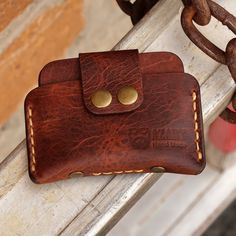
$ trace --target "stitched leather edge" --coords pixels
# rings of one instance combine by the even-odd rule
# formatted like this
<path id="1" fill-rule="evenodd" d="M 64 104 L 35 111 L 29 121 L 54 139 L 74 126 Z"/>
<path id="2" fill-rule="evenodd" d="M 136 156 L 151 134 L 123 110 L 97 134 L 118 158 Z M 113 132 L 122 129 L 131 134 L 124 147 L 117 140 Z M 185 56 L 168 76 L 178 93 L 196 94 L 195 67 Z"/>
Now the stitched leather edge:
<path id="1" fill-rule="evenodd" d="M 194 123 L 195 139 L 197 155 L 197 160 L 200 161 L 202 160 L 202 153 L 200 149 L 199 140 L 200 142 L 199 127 L 198 120 L 197 103 L 197 94 L 194 90 L 192 93 L 193 106 L 194 118 Z"/>
<path id="2" fill-rule="evenodd" d="M 98 115 L 111 114 L 116 114 L 128 112 L 132 111 L 138 108 L 143 102 L 143 81 L 141 69 L 140 65 L 140 61 L 138 49 L 131 49 L 129 50 L 113 51 L 82 53 L 79 54 L 79 58 L 82 89 L 82 95 L 84 102 L 85 107 L 91 112 Z M 134 103 L 127 105 L 121 103 L 118 98 L 118 91 L 122 88 L 128 86 L 132 86 L 136 90 L 138 94 L 137 99 Z M 91 98 L 95 92 L 100 89 L 103 89 L 109 91 L 112 97 L 111 103 L 107 106 L 100 108 L 95 106 L 92 102 Z M 106 73 L 109 69 L 113 73 Z M 109 64 L 105 63 L 109 60 Z M 114 72 L 116 75 L 114 78 Z"/>
<path id="3" fill-rule="evenodd" d="M 31 160 L 32 158 L 31 164 L 31 168 L 32 172 L 35 172 L 36 168 L 35 169 L 36 161 L 35 150 L 34 135 L 33 125 L 32 116 L 32 108 L 30 107 L 28 107 L 28 115 L 30 136 L 31 153 Z"/>
<path id="4" fill-rule="evenodd" d="M 142 169 L 139 170 L 132 170 L 118 171 L 109 172 L 105 172 L 91 173 L 91 174 L 95 176 L 104 175 L 120 174 L 127 173 L 141 173 L 145 171 Z"/>
<path id="5" fill-rule="evenodd" d="M 197 157 L 197 161 L 201 161 L 203 157 L 200 148 L 199 141 L 200 143 L 199 126 L 198 122 L 199 123 L 197 107 L 197 95 L 196 91 L 193 91 L 192 94 L 192 100 L 194 124 L 195 138 L 196 147 Z M 36 161 L 35 148 L 34 137 L 33 122 L 32 118 L 33 118 L 32 112 L 32 108 L 30 107 L 28 107 L 28 117 L 29 123 L 30 137 L 31 153 L 31 157 L 32 161 L 31 164 L 31 168 L 32 172 L 35 172 L 36 168 L 35 169 Z M 139 169 L 141 170 L 127 170 L 121 171 L 103 172 L 99 172 L 89 173 L 94 176 L 105 175 L 119 174 L 128 173 L 140 173 L 144 172 L 144 169 Z"/>

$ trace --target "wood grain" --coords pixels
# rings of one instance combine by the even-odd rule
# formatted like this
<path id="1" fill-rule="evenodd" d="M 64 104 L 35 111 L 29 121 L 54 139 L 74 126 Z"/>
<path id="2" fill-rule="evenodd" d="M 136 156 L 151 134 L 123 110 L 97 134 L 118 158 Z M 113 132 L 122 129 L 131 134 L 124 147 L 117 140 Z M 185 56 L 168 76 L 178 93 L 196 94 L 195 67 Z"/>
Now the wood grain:
<path id="1" fill-rule="evenodd" d="M 235 181 L 229 181 L 231 180 L 235 180 L 236 176 L 236 165 L 235 165 L 223 172 L 221 176 L 217 180 L 200 198 L 193 207 L 189 208 L 185 215 L 175 224 L 173 225 L 168 234 L 168 236 L 180 235 L 184 236 L 193 235 L 197 236 L 202 234 L 207 228 L 226 207 L 235 199 L 236 195 L 236 186 Z M 189 222 L 194 222 L 194 224 L 189 224 Z"/>
<path id="2" fill-rule="evenodd" d="M 69 0 L 68 1 L 55 3 L 53 7 L 50 5 L 41 12 L 39 16 L 32 20 L 17 37 L 10 40 L 12 41 L 0 55 L 0 124 L 4 123 L 7 119 L 16 109 L 30 88 L 37 83 L 38 72 L 47 62 L 60 57 L 78 35 L 83 27 L 82 11 L 83 1 Z M 24 18 L 19 24 L 23 24 L 28 20 Z M 6 39 L 2 41 L 8 44 L 8 40 Z M 43 6 L 39 5 L 41 9 Z"/>
<path id="3" fill-rule="evenodd" d="M 156 183 L 153 186 L 118 223 L 108 234 L 108 236 L 116 235 L 117 236 L 128 235 L 143 236 L 141 235 L 150 236 L 163 236 L 168 234 L 173 225 L 177 225 L 179 220 L 188 212 L 189 208 L 197 202 L 199 201 L 201 195 L 205 193 L 218 179 L 220 177 L 220 173 L 208 166 L 205 171 L 199 176 L 174 175 L 168 174 L 164 174 L 160 180 Z M 176 235 L 180 235 L 177 232 Z"/>
<path id="4" fill-rule="evenodd" d="M 0 3 L 0 20 L 1 18 L 0 27 L 0 31 L 1 31 L 16 17 L 21 14 L 24 10 L 32 1 L 33 0 L 25 0 L 19 1 L 13 0 L 2 0 Z"/>

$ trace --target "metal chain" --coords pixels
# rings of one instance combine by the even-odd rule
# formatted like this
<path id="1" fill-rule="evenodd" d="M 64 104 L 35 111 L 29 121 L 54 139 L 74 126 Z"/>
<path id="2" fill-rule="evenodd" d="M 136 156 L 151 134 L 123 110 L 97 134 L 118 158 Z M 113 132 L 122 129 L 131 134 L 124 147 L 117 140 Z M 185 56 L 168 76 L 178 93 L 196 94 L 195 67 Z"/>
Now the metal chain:
<path id="1" fill-rule="evenodd" d="M 207 25 L 210 21 L 211 17 L 211 11 L 208 5 L 208 4 L 207 0 L 182 0 L 183 4 L 186 6 L 193 6 L 196 10 L 196 14 L 194 16 L 194 21 L 198 24 L 203 26 Z"/>
<path id="2" fill-rule="evenodd" d="M 231 14 L 222 7 L 216 3 L 211 0 L 181 0 L 185 6 L 182 13 L 181 18 L 181 23 L 184 31 L 191 41 L 205 53 L 212 58 L 218 62 L 222 64 L 227 65 L 232 76 L 236 84 L 236 38 L 232 39 L 228 44 L 225 52 L 216 46 L 204 36 L 201 34 L 193 23 L 193 21 L 202 26 L 209 24 L 212 16 L 214 17 L 225 25 L 236 35 L 236 17 Z M 122 10 L 131 17 L 132 23 L 135 24 L 160 0 L 136 0 L 133 4 L 128 0 L 116 0 Z M 232 104 L 234 111 L 233 111 L 228 108 L 220 115 L 225 120 L 231 123 L 236 124 L 236 92 L 232 99 Z"/>
<path id="3" fill-rule="evenodd" d="M 232 76 L 236 84 L 236 38 L 232 39 L 227 45 L 225 52 L 216 46 L 204 36 L 200 33 L 193 23 L 194 20 L 198 25 L 198 22 L 203 23 L 206 19 L 211 19 L 211 15 L 228 27 L 236 35 L 236 18 L 222 7 L 216 3 L 211 0 L 192 0 L 191 2 L 187 2 L 183 0 L 185 7 L 182 13 L 181 20 L 182 26 L 184 31 L 191 41 L 205 53 L 212 58 L 218 62 L 222 64 L 227 65 Z M 234 111 L 233 111 L 228 108 L 220 115 L 225 120 L 231 123 L 236 124 L 236 92 L 232 99 L 232 104 Z M 210 10 L 210 18 L 207 12 L 204 19 L 204 14 L 207 10 L 203 4 L 207 3 L 208 7 Z M 203 11 L 199 11 L 200 6 L 202 6 Z"/>

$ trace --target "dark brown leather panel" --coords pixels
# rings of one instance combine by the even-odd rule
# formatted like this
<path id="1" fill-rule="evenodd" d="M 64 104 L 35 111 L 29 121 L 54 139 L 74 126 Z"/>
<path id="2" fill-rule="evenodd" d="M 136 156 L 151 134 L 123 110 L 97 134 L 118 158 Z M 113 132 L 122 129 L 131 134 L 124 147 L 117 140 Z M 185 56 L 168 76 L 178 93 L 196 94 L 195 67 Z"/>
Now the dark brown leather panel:
<path id="1" fill-rule="evenodd" d="M 38 81 L 38 85 L 41 86 L 46 84 L 57 83 L 66 81 L 77 80 L 81 78 L 80 72 L 80 68 L 79 59 L 77 58 L 69 58 L 71 59 L 66 59 L 58 60 L 50 62 L 44 66 L 40 72 Z"/>
<path id="2" fill-rule="evenodd" d="M 30 92 L 25 101 L 25 108 L 27 132 L 27 143 L 29 154 L 29 165 L 31 178 L 36 182 L 41 183 L 50 182 L 66 178 L 73 172 L 78 171 L 82 172 L 86 175 L 90 175 L 150 172 L 150 168 L 154 166 L 160 166 L 165 168 L 167 172 L 187 174 L 199 174 L 205 166 L 205 159 L 202 126 L 202 120 L 199 85 L 192 76 L 181 73 L 166 73 L 164 74 L 143 74 L 143 89 L 144 99 L 142 105 L 133 111 L 121 114 L 95 115 L 87 111 L 83 102 L 80 81 L 71 81 L 45 85 Z"/>
<path id="3" fill-rule="evenodd" d="M 47 64 L 41 71 L 39 77 L 39 86 L 52 83 L 56 83 L 66 81 L 81 79 L 80 70 L 79 58 L 72 58 L 70 59 L 66 59 L 54 61 Z M 184 72 L 183 63 L 175 54 L 167 52 L 151 52 L 147 53 L 139 53 L 139 62 L 142 74 L 155 73 L 166 73 L 170 72 L 175 73 Z"/>
<path id="4" fill-rule="evenodd" d="M 103 114 L 122 113 L 131 111 L 135 109 L 140 106 L 143 100 L 143 95 L 142 76 L 140 67 L 139 60 L 138 50 L 127 50 L 123 51 L 117 51 L 115 54 L 113 51 L 93 53 L 83 53 L 79 55 L 80 67 L 81 72 L 82 90 L 84 102 L 89 111 L 96 114 Z M 112 100 L 110 105 L 101 109 L 94 106 L 91 100 L 92 95 L 99 89 L 104 89 L 110 92 L 112 96 Z M 117 97 L 118 91 L 126 86 L 132 86 L 138 93 L 137 101 L 130 105 L 124 105 L 120 103 Z"/>
<path id="5" fill-rule="evenodd" d="M 172 53 L 168 52 L 147 52 L 145 53 L 140 53 L 139 56 L 140 63 L 142 74 L 146 74 L 165 73 L 170 73 L 168 72 L 175 73 L 184 73 L 184 68 L 183 63 L 180 58 L 176 55 Z"/>

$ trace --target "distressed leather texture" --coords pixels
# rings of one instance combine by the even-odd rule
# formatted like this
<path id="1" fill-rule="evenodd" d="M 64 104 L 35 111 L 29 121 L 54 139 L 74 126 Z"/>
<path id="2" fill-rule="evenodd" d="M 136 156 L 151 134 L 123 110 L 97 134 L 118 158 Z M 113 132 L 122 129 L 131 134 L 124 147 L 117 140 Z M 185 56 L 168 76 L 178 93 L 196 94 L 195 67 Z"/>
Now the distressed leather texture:
<path id="1" fill-rule="evenodd" d="M 38 86 L 42 86 L 46 84 L 57 83 L 65 81 L 77 80 L 81 80 L 81 71 L 80 67 L 79 58 L 69 58 L 71 59 L 66 59 L 54 61 L 50 62 L 44 66 L 39 75 Z M 150 52 L 148 53 L 139 53 L 139 63 L 142 74 L 153 73 L 183 73 L 184 71 L 183 64 L 180 58 L 174 54 L 169 52 Z"/>
<path id="2" fill-rule="evenodd" d="M 181 60 L 173 54 L 167 52 L 138 54 L 133 50 L 121 52 L 98 53 L 86 54 L 86 60 L 92 57 L 91 62 L 81 62 L 78 58 L 62 60 L 49 63 L 42 70 L 39 77 L 39 87 L 31 91 L 27 96 L 25 102 L 25 112 L 28 156 L 30 177 L 36 183 L 46 183 L 64 179 L 69 177 L 71 173 L 80 172 L 85 176 L 90 175 L 96 176 L 101 175 L 137 173 L 152 172 L 152 167 L 163 167 L 166 172 L 186 174 L 199 174 L 205 166 L 205 158 L 199 83 L 190 75 L 183 73 L 183 66 Z M 83 80 L 92 85 L 90 74 L 94 72 L 101 74 L 94 79 L 100 81 L 101 86 L 107 85 L 107 79 L 114 82 L 106 88 L 116 88 L 116 73 L 112 74 L 107 77 L 102 75 L 107 64 L 110 69 L 116 71 L 122 61 L 126 61 L 128 68 L 134 67 L 135 75 L 131 81 L 140 85 L 140 80 L 143 87 L 137 87 L 143 96 L 142 101 L 130 110 L 118 110 L 117 104 L 110 104 L 115 106 L 114 110 L 96 113 L 88 107 L 85 94 Z M 129 76 L 123 80 L 120 76 L 117 80 L 124 85 L 129 84 Z M 112 62 L 100 62 L 104 56 L 111 58 Z M 98 67 L 103 69 L 93 69 L 95 63 L 99 57 Z M 97 81 L 93 88 L 99 88 Z M 122 67 L 124 74 L 128 72 Z M 133 58 L 130 63 L 128 58 Z"/>
<path id="3" fill-rule="evenodd" d="M 99 114 L 105 114 L 122 113 L 131 111 L 135 109 L 140 106 L 143 100 L 143 95 L 142 76 L 139 61 L 138 50 L 128 50 L 124 51 L 117 51 L 116 53 L 112 52 L 84 53 L 80 54 L 79 59 L 81 67 L 81 75 L 83 96 L 84 102 L 86 106 L 92 113 Z M 113 97 L 111 105 L 102 109 L 96 107 L 92 104 L 91 99 L 92 94 L 100 88 L 101 88 L 101 84 L 103 89 L 109 90 Z M 136 102 L 128 106 L 125 106 L 119 102 L 116 95 L 119 90 L 120 89 L 125 86 L 132 86 L 138 93 L 138 98 Z"/>

